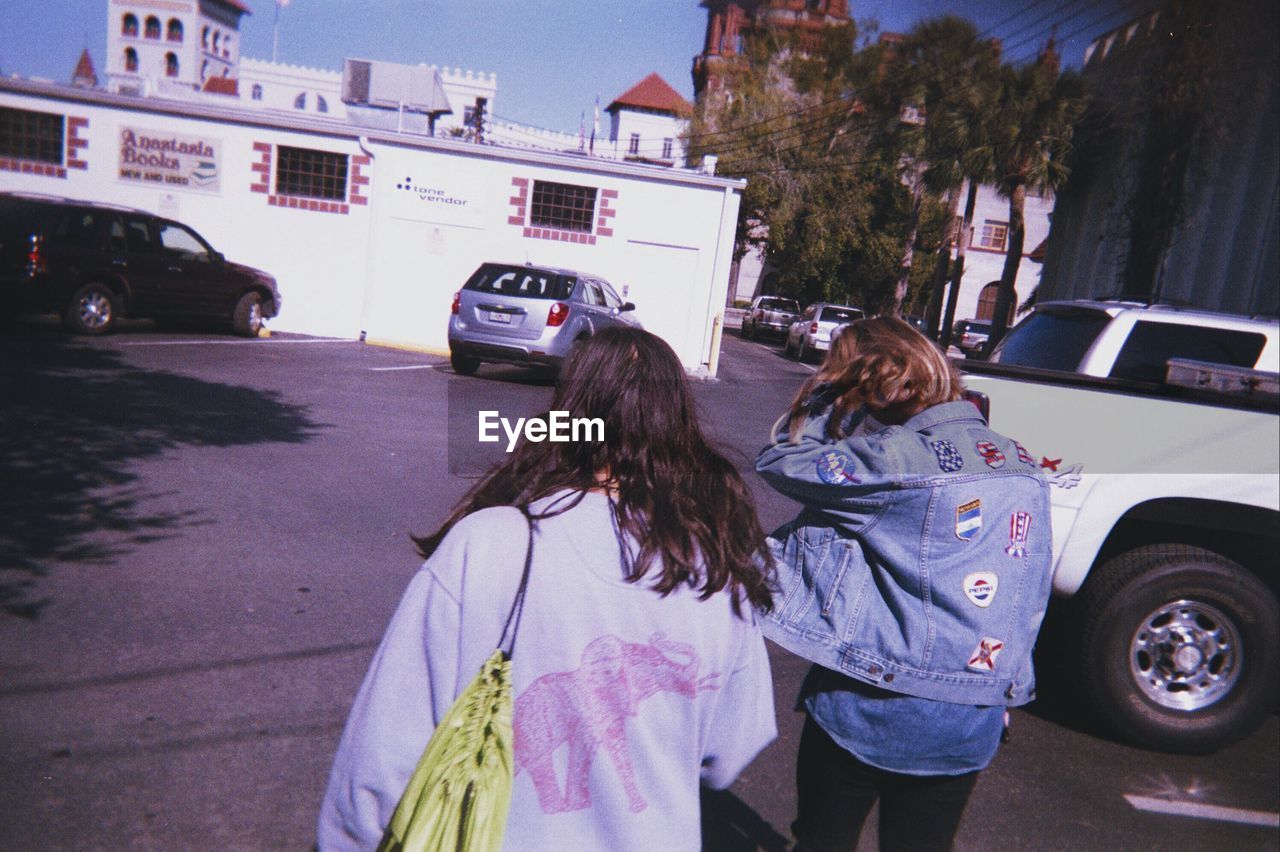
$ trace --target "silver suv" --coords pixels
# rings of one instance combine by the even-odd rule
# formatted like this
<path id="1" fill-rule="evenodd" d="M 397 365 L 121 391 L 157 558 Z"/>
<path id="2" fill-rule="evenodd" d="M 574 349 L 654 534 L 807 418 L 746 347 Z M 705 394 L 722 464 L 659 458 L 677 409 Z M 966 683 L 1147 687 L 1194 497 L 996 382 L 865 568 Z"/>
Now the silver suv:
<path id="1" fill-rule="evenodd" d="M 641 326 L 632 313 L 636 305 L 622 300 L 609 282 L 596 275 L 559 268 L 495 263 L 483 263 L 454 296 L 448 332 L 452 368 L 460 375 L 471 375 L 484 362 L 547 366 L 558 370 L 573 344 L 611 325 Z"/>

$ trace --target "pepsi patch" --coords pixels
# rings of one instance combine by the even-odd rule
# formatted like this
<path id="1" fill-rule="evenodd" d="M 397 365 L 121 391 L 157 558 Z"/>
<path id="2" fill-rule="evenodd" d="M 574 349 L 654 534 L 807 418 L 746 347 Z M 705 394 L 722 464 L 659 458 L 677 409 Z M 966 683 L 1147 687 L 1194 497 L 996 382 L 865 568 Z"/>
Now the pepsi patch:
<path id="1" fill-rule="evenodd" d="M 962 469 L 964 461 L 953 442 L 946 440 L 937 440 L 930 444 L 935 453 L 940 469 L 944 472 L 955 472 Z"/>
<path id="2" fill-rule="evenodd" d="M 967 664 L 968 669 L 983 672 L 995 672 L 997 658 L 1004 647 L 1003 641 L 989 637 L 983 637 L 973 651 Z"/>
<path id="3" fill-rule="evenodd" d="M 970 541 L 977 537 L 982 526 L 981 502 L 978 498 L 957 506 L 956 513 L 955 536 L 963 541 Z"/>
<path id="4" fill-rule="evenodd" d="M 983 440 L 977 442 L 976 449 L 978 453 L 989 467 L 996 470 L 1005 464 L 1006 458 L 1003 452 L 992 442 Z"/>
<path id="5" fill-rule="evenodd" d="M 855 484 L 860 480 L 849 472 L 853 462 L 846 455 L 832 450 L 827 450 L 820 455 L 816 462 L 816 472 L 821 481 L 830 485 L 842 485 Z"/>
<path id="6" fill-rule="evenodd" d="M 968 575 L 964 578 L 964 592 L 970 602 L 981 608 L 988 608 L 994 600 L 998 589 L 999 581 L 998 575 L 993 572 L 976 572 Z"/>
<path id="7" fill-rule="evenodd" d="M 1010 522 L 1010 542 L 1005 548 L 1005 553 L 1009 556 L 1015 558 L 1022 558 L 1026 556 L 1026 552 L 1032 516 L 1026 512 L 1016 512 L 1011 515 Z"/>

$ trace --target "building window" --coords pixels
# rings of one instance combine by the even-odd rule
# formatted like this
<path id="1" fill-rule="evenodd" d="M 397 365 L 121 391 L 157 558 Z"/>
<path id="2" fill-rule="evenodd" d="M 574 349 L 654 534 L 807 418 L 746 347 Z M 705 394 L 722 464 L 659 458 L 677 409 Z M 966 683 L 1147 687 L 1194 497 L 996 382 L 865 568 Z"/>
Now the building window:
<path id="1" fill-rule="evenodd" d="M 629 155 L 639 155 L 640 139 L 640 135 L 636 133 L 632 133 L 630 136 L 630 140 L 628 150 Z"/>
<path id="2" fill-rule="evenodd" d="M 124 50 L 124 59 L 125 71 L 135 73 L 138 71 L 139 63 L 137 51 L 131 47 Z"/>
<path id="3" fill-rule="evenodd" d="M 348 167 L 348 155 L 277 145 L 276 172 L 276 194 L 281 195 L 341 201 L 346 200 Z"/>
<path id="4" fill-rule="evenodd" d="M 251 91 L 251 98 L 255 101 L 261 101 L 263 98 L 263 87 L 259 84 L 253 84 Z"/>
<path id="5" fill-rule="evenodd" d="M 986 219 L 983 225 L 977 243 L 978 247 L 999 251 L 1005 250 L 1008 232 L 1008 223 Z"/>
<path id="6" fill-rule="evenodd" d="M 172 18 L 168 21 L 167 28 L 167 40 L 173 42 L 182 42 L 184 34 L 182 22 L 176 18 Z"/>
<path id="7" fill-rule="evenodd" d="M 996 302 L 998 297 L 1000 281 L 993 281 L 984 286 L 980 292 L 975 319 L 985 321 L 991 321 L 994 316 Z M 1015 290 L 1010 304 L 1006 321 L 1011 324 L 1013 322 L 1017 303 L 1017 294 Z"/>
<path id="8" fill-rule="evenodd" d="M 128 37 L 138 37 L 139 25 L 138 18 L 134 15 L 130 13 L 124 15 L 122 21 L 122 35 Z"/>
<path id="9" fill-rule="evenodd" d="M 548 227 L 563 230 L 591 233 L 595 212 L 597 188 L 540 181 L 534 181 L 530 218 L 530 224 L 536 227 Z"/>
<path id="10" fill-rule="evenodd" d="M 669 161 L 672 157 L 673 149 L 673 138 L 663 138 L 662 158 Z"/>
<path id="11" fill-rule="evenodd" d="M 316 98 L 316 108 L 319 113 L 328 113 L 328 108 L 327 102 L 324 97 L 317 93 Z"/>
<path id="12" fill-rule="evenodd" d="M 230 58 L 232 41 L 230 36 L 223 37 L 222 48 L 222 56 L 225 58 Z"/>
<path id="13" fill-rule="evenodd" d="M 202 83 L 206 81 L 208 77 L 209 62 L 206 60 L 202 62 L 200 75 L 200 79 Z"/>
<path id="14" fill-rule="evenodd" d="M 306 93 L 304 92 L 298 94 L 295 99 L 293 105 L 295 109 L 302 110 L 306 110 Z"/>
<path id="15" fill-rule="evenodd" d="M 0 107 L 0 157 L 11 157 L 17 159 L 57 164 L 62 164 L 64 147 L 64 119 L 63 115 Z"/>
<path id="16" fill-rule="evenodd" d="M 147 16 L 145 24 L 145 37 L 149 39 L 159 39 L 161 36 L 161 23 L 158 17 L 154 16 Z"/>
<path id="17" fill-rule="evenodd" d="M 208 50 L 209 46 L 209 41 L 210 29 L 207 25 L 202 28 L 201 37 L 201 44 L 203 49 Z"/>
<path id="18" fill-rule="evenodd" d="M 216 56 L 220 51 L 220 45 L 222 38 L 220 31 L 215 30 L 213 34 L 212 45 L 212 51 Z"/>
<path id="19" fill-rule="evenodd" d="M 165 53 L 165 75 L 172 78 L 179 76 L 179 63 L 177 55 L 172 52 Z"/>

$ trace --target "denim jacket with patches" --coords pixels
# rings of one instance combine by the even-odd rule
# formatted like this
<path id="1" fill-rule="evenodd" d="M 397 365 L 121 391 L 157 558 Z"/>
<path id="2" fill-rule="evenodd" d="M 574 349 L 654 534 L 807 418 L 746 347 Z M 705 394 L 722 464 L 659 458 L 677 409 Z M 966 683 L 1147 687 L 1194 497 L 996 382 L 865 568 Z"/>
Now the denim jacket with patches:
<path id="1" fill-rule="evenodd" d="M 1020 444 L 989 429 L 975 406 L 963 401 L 937 405 L 898 425 L 834 441 L 825 434 L 828 409 L 809 417 L 796 444 L 788 442 L 784 420 L 774 442 L 759 454 L 756 469 L 775 489 L 805 505 L 798 518 L 773 533 L 769 542 L 778 561 L 780 592 L 763 626 L 766 636 L 801 657 L 885 689 L 931 699 L 966 704 L 1021 705 L 1035 697 L 1031 652 L 1050 593 L 1052 561 L 1048 483 Z"/>

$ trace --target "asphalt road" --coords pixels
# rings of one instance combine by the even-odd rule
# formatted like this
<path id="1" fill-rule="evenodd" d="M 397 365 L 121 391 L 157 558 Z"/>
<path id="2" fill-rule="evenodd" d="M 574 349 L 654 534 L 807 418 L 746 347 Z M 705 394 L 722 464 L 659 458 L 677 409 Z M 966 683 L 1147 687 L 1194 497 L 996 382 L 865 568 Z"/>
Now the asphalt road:
<path id="1" fill-rule="evenodd" d="M 453 376 L 443 358 L 341 342 L 279 336 L 252 341 L 139 327 L 104 339 L 68 338 L 50 326 L 27 324 L 0 333 L 0 849 L 308 849 L 328 766 L 354 690 L 405 583 L 418 566 L 408 534 L 433 530 L 498 446 L 476 444 L 474 410 L 482 405 L 515 417 L 546 407 L 551 385 L 514 368 L 485 367 L 471 379 Z M 1211 757 L 1168 756 L 1129 748 L 1099 735 L 1076 706 L 1062 666 L 1072 651 L 1060 608 L 1041 643 L 1041 701 L 1014 715 L 1013 738 L 980 781 L 958 838 L 962 849 L 1272 849 L 1280 847 L 1274 820 L 1280 798 L 1280 728 L 1274 715 L 1249 740 Z M 789 709 L 805 665 L 773 648 L 780 735 L 730 792 L 705 796 L 708 850 L 784 849 L 794 802 L 792 771 L 800 718 Z M 696 386 L 705 424 L 744 471 L 808 368 L 780 358 L 776 347 L 726 338 L 718 381 Z M 796 508 L 748 476 L 767 528 L 787 520 Z M 858 849 L 874 849 L 874 829 L 867 830 Z"/>

